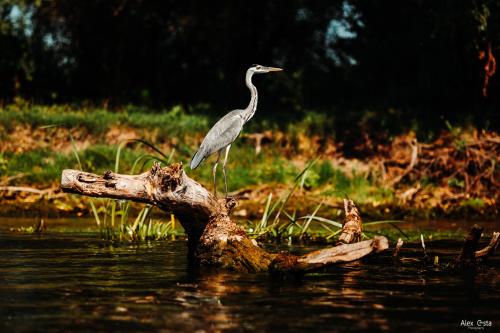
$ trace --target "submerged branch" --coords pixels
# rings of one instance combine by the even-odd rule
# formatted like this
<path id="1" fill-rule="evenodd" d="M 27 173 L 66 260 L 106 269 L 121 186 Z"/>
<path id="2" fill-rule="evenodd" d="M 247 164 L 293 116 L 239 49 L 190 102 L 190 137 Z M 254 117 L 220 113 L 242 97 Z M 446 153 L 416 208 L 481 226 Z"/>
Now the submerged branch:
<path id="1" fill-rule="evenodd" d="M 377 236 L 372 239 L 351 244 L 346 244 L 333 247 L 312 252 L 302 256 L 295 256 L 287 254 L 277 254 L 271 264 L 271 271 L 278 272 L 305 272 L 314 270 L 326 266 L 339 263 L 354 261 L 366 256 L 373 252 L 380 252 L 388 248 L 388 239 L 382 236 Z"/>
<path id="2" fill-rule="evenodd" d="M 493 232 L 493 234 L 489 244 L 484 248 L 480 250 L 476 251 L 477 246 L 481 237 L 483 230 L 484 229 L 476 224 L 471 228 L 463 246 L 461 254 L 450 264 L 450 268 L 454 269 L 463 270 L 467 270 L 473 268 L 480 262 L 476 259 L 486 259 L 493 254 L 496 250 L 499 244 L 500 238 L 500 232 Z"/>
<path id="3" fill-rule="evenodd" d="M 475 252 L 475 257 L 476 259 L 481 258 L 486 258 L 493 254 L 496 250 L 499 244 L 500 240 L 500 232 L 494 232 L 491 239 L 489 244 L 484 248 Z"/>
<path id="4" fill-rule="evenodd" d="M 310 270 L 329 264 L 333 264 L 341 262 L 347 262 L 359 259 L 367 255 L 372 252 L 376 253 L 384 250 L 388 248 L 388 242 L 387 238 L 380 236 L 376 236 L 372 239 L 351 244 L 346 244 L 327 249 L 316 251 L 303 256 L 298 259 L 299 264 L 306 270 Z"/>

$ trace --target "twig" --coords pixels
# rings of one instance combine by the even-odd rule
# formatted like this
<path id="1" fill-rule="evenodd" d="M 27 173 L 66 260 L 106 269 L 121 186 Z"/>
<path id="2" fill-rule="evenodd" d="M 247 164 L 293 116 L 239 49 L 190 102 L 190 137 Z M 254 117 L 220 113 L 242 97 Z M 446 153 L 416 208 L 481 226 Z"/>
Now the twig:
<path id="1" fill-rule="evenodd" d="M 0 185 L 6 185 L 13 180 L 21 178 L 26 176 L 27 175 L 23 173 L 19 173 L 13 176 L 9 177 L 8 177 L 2 181 L 1 180 Z"/>
<path id="2" fill-rule="evenodd" d="M 399 259 L 399 254 L 400 250 L 404 243 L 402 239 L 400 238 L 399 237 L 395 248 L 393 252 L 393 256 L 395 259 Z"/>
<path id="3" fill-rule="evenodd" d="M 424 255 L 424 260 L 427 260 L 428 258 L 428 256 L 426 252 L 426 248 L 424 240 L 423 234 L 421 234 L 421 243 Z"/>
<path id="4" fill-rule="evenodd" d="M 45 224 L 43 219 L 40 219 L 35 229 L 35 232 L 40 234 L 44 232 L 46 228 Z"/>
<path id="5" fill-rule="evenodd" d="M 416 139 L 413 139 L 410 144 L 412 149 L 412 151 L 410 163 L 407 168 L 403 171 L 403 173 L 395 178 L 389 182 L 388 187 L 392 187 L 402 180 L 405 176 L 411 172 L 416 164 L 418 159 L 418 144 Z"/>
<path id="6" fill-rule="evenodd" d="M 54 190 L 51 188 L 40 190 L 35 188 L 27 187 L 7 186 L 0 186 L 0 191 L 4 191 L 21 192 L 25 192 L 43 195 L 51 192 Z"/>

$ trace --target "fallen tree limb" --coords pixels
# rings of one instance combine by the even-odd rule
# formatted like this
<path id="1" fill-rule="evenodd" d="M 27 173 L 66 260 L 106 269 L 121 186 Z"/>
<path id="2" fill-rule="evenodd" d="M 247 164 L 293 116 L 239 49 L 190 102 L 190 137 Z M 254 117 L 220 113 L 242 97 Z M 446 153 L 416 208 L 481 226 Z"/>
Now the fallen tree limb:
<path id="1" fill-rule="evenodd" d="M 486 258 L 493 254 L 496 250 L 499 244 L 500 240 L 500 232 L 494 232 L 491 239 L 489 244 L 484 248 L 475 252 L 475 257 L 476 259 L 481 258 Z"/>
<path id="2" fill-rule="evenodd" d="M 388 247 L 386 237 L 377 237 L 372 240 L 351 244 L 347 244 L 311 253 L 301 257 L 290 255 L 268 253 L 259 247 L 247 235 L 244 230 L 230 219 L 229 214 L 235 204 L 234 200 L 219 200 L 197 182 L 189 178 L 178 163 L 162 168 L 156 162 L 149 171 L 139 175 L 121 175 L 108 171 L 102 176 L 76 170 L 64 170 L 62 174 L 61 187 L 64 192 L 79 194 L 87 196 L 130 200 L 154 205 L 167 212 L 175 214 L 182 225 L 188 237 L 188 255 L 191 261 L 208 266 L 221 267 L 242 272 L 254 272 L 271 270 L 290 271 L 306 271 L 340 262 L 356 260 L 374 251 L 382 251 Z M 349 242 L 357 241 L 359 237 L 350 237 Z M 357 212 L 353 203 L 351 211 Z"/>
<path id="3" fill-rule="evenodd" d="M 381 236 L 376 236 L 372 239 L 351 244 L 346 244 L 313 252 L 299 258 L 298 262 L 304 265 L 304 269 L 313 269 L 315 265 L 322 265 L 329 262 L 331 264 L 341 262 L 346 262 L 356 260 L 372 252 L 373 251 L 378 252 L 388 248 L 388 242 L 386 238 Z"/>
<path id="4" fill-rule="evenodd" d="M 382 236 L 376 236 L 372 239 L 351 244 L 346 244 L 312 252 L 303 256 L 295 256 L 287 254 L 277 254 L 271 264 L 270 270 L 275 271 L 282 272 L 286 271 L 290 272 L 303 272 L 315 270 L 324 266 L 343 262 L 347 262 L 357 260 L 373 252 L 379 252 L 388 248 L 388 239 Z"/>

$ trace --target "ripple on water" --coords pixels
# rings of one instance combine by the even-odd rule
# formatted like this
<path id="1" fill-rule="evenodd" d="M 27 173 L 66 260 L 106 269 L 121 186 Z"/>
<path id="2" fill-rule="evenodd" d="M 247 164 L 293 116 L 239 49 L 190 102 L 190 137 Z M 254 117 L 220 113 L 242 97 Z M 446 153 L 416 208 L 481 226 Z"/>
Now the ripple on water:
<path id="1" fill-rule="evenodd" d="M 270 331 L 281 332 L 365 330 L 375 331 L 400 330 L 412 330 L 448 331 L 459 330 L 460 320 L 490 320 L 500 325 L 498 306 L 500 283 L 498 272 L 499 255 L 492 258 L 490 267 L 482 270 L 474 276 L 453 275 L 437 271 L 425 272 L 417 265 L 393 266 L 389 253 L 361 261 L 333 267 L 307 275 L 302 279 L 270 277 L 266 274 L 245 275 L 216 272 L 194 272 L 187 266 L 185 241 L 166 241 L 147 244 L 110 246 L 91 235 L 48 233 L 43 236 L 14 234 L 0 230 L 0 312 L 2 316 L 1 331 L 89 331 L 144 332 L 154 330 L 189 332 L 198 331 Z M 429 253 L 439 255 L 442 263 L 457 254 L 461 244 L 456 242 L 434 243 L 427 243 Z M 401 255 L 417 257 L 421 254 L 418 246 L 406 245 Z M 291 251 L 310 251 L 315 247 L 292 247 Z"/>

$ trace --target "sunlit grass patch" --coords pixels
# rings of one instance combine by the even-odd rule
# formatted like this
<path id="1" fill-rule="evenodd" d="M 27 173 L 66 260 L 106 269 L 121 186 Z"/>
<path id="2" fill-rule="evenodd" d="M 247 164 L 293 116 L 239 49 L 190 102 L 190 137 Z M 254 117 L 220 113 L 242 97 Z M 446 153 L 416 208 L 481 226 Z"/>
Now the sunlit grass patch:
<path id="1" fill-rule="evenodd" d="M 103 134 L 113 126 L 127 126 L 140 129 L 159 129 L 165 135 L 170 137 L 183 136 L 184 134 L 206 130 L 208 126 L 208 118 L 204 116 L 188 114 L 179 105 L 167 110 L 146 110 L 132 106 L 113 111 L 101 108 L 77 108 L 67 105 L 59 105 L 47 106 L 23 104 L 19 105 L 11 104 L 0 109 L 0 125 L 8 131 L 12 130 L 16 124 L 27 124 L 34 128 L 48 126 L 55 126 L 69 128 L 84 128 L 94 135 Z"/>
<path id="2" fill-rule="evenodd" d="M 288 160 L 278 154 L 273 150 L 267 150 L 256 156 L 254 148 L 236 143 L 231 149 L 226 167 L 228 184 L 228 190 L 233 191 L 253 185 L 265 183 L 287 183 L 292 182 L 297 172 L 297 168 Z M 190 176 L 199 180 L 209 188 L 213 187 L 212 166 L 216 159 L 216 153 L 215 155 L 208 158 L 194 171 L 189 170 Z M 218 168 L 217 178 L 219 190 L 223 188 L 222 161 L 220 161 Z M 190 156 L 185 156 L 187 163 L 190 159 Z"/>
<path id="3" fill-rule="evenodd" d="M 318 173 L 318 179 L 317 184 L 320 189 L 320 194 L 326 196 L 335 196 L 339 193 L 348 193 L 353 200 L 358 203 L 362 203 L 373 202 L 378 203 L 389 202 L 394 199 L 394 195 L 391 190 L 379 185 L 370 177 L 356 172 L 356 170 L 352 170 L 349 175 L 343 170 L 333 167 L 329 161 L 325 160 L 313 171 Z"/>
<path id="4" fill-rule="evenodd" d="M 110 199 L 92 199 L 91 205 L 97 227 L 102 238 L 106 240 L 117 241 L 141 241 L 152 240 L 173 239 L 184 234 L 179 222 L 176 220 L 175 216 L 171 215 L 167 218 L 163 219 L 151 218 L 151 212 L 153 208 L 151 205 L 147 205 L 142 208 L 135 217 L 130 216 L 130 203 L 125 201 Z"/>
<path id="5" fill-rule="evenodd" d="M 2 155 L 2 163 L 1 167 L 7 177 L 22 174 L 22 182 L 35 183 L 44 186 L 51 183 L 59 178 L 63 169 L 69 167 L 74 167 L 75 163 L 71 160 L 70 156 L 63 154 L 47 150 L 36 150 L 17 154 L 11 152 L 7 152 Z"/>
<path id="6" fill-rule="evenodd" d="M 71 155 L 61 153 L 46 149 L 41 149 L 18 153 L 6 152 L 1 155 L 0 163 L 0 167 L 4 175 L 11 176 L 23 173 L 22 182 L 36 183 L 39 186 L 45 186 L 59 180 L 62 170 L 69 168 L 77 168 L 78 164 Z M 94 145 L 80 152 L 83 169 L 89 172 L 102 173 L 112 167 L 114 163 L 114 159 L 118 146 Z M 143 149 L 142 151 L 127 150 L 122 153 L 121 163 L 124 170 L 130 169 L 138 157 L 145 153 Z M 152 162 L 145 161 L 145 167 L 149 166 Z"/>

